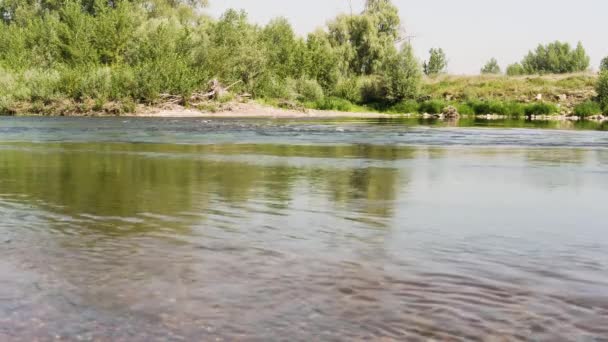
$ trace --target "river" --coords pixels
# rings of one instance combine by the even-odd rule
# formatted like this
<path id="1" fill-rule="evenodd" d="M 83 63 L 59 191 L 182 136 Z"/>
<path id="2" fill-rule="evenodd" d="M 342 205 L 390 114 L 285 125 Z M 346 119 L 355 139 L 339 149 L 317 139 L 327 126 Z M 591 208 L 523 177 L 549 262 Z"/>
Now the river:
<path id="1" fill-rule="evenodd" d="M 601 125 L 550 123 L 465 122 L 458 125 L 414 120 L 394 121 L 379 120 L 333 121 L 316 120 L 105 118 L 0 118 L 0 340 L 5 341 L 174 341 L 360 340 L 599 341 L 608 339 L 608 134 Z"/>

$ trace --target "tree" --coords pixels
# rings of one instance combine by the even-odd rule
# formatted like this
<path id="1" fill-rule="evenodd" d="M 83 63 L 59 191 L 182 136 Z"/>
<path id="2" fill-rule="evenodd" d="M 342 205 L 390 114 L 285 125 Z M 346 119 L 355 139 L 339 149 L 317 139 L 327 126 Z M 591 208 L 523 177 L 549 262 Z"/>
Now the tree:
<path id="1" fill-rule="evenodd" d="M 523 67 L 520 63 L 516 63 L 509 65 L 506 70 L 506 74 L 509 76 L 520 76 L 525 74 L 525 71 Z"/>
<path id="2" fill-rule="evenodd" d="M 338 51 L 349 66 L 349 71 L 355 75 L 371 75 L 380 70 L 385 57 L 396 51 L 395 44 L 399 39 L 400 25 L 400 20 L 397 7 L 389 0 L 367 0 L 364 11 L 359 15 L 341 15 L 328 24 L 329 39 L 333 47 Z"/>
<path id="3" fill-rule="evenodd" d="M 446 71 L 448 62 L 447 63 L 447 58 L 444 52 L 441 48 L 437 49 L 433 48 L 429 51 L 430 55 L 429 62 L 425 61 L 423 65 L 424 73 L 429 76 L 433 76 L 437 75 Z"/>
<path id="4" fill-rule="evenodd" d="M 501 73 L 501 69 L 496 59 L 492 57 L 485 65 L 481 70 L 482 75 L 483 74 L 499 74 Z"/>
<path id="5" fill-rule="evenodd" d="M 603 71 L 608 71 L 608 57 L 606 57 L 601 61 L 600 66 L 600 72 Z"/>
<path id="6" fill-rule="evenodd" d="M 228 82 L 242 81 L 244 85 L 251 86 L 256 77 L 262 74 L 266 71 L 267 59 L 258 27 L 249 23 L 247 19 L 247 15 L 244 11 L 228 10 L 222 16 L 218 22 L 213 25 L 210 36 L 209 67 L 219 77 L 221 81 Z"/>
<path id="7" fill-rule="evenodd" d="M 326 33 L 322 30 L 318 30 L 308 35 L 307 40 L 307 73 L 310 78 L 317 80 L 322 87 L 327 90 L 333 89 L 343 72 L 343 68 L 341 64 L 343 61 L 338 51 L 333 48 Z"/>
<path id="8" fill-rule="evenodd" d="M 299 38 L 297 38 L 289 22 L 283 18 L 279 18 L 271 21 L 265 26 L 261 32 L 261 37 L 267 57 L 267 67 L 275 73 L 279 78 L 300 78 L 304 70 L 303 55 L 305 47 L 304 42 Z"/>
<path id="9" fill-rule="evenodd" d="M 590 64 L 590 59 L 580 41 L 574 50 L 569 44 L 556 41 L 547 45 L 539 45 L 535 51 L 530 51 L 526 57 L 521 62 L 526 74 L 539 74 L 552 73 L 559 74 L 584 71 L 588 69 Z"/>
<path id="10" fill-rule="evenodd" d="M 600 74 L 596 87 L 596 91 L 598 94 L 598 99 L 603 109 L 604 113 L 608 114 L 608 70 L 603 70 Z"/>
<path id="11" fill-rule="evenodd" d="M 391 102 L 397 102 L 406 99 L 411 99 L 416 97 L 418 93 L 422 74 L 420 67 L 419 62 L 414 55 L 412 46 L 406 42 L 398 53 L 392 56 L 384 63 L 382 75 L 386 86 L 386 97 Z"/>

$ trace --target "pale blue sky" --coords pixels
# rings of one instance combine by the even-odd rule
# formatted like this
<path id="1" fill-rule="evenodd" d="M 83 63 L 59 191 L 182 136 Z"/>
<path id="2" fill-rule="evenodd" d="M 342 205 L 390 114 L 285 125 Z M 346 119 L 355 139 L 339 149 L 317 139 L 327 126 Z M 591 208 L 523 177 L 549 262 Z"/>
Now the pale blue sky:
<path id="1" fill-rule="evenodd" d="M 608 0 L 404 0 L 392 0 L 399 7 L 402 20 L 409 34 L 416 35 L 413 45 L 420 58 L 426 58 L 428 51 L 431 47 L 442 47 L 448 55 L 450 73 L 478 73 L 482 65 L 492 57 L 496 57 L 502 67 L 519 60 L 531 49 L 538 44 L 558 40 L 567 41 L 574 45 L 580 39 L 592 58 L 592 68 L 597 69 L 601 58 L 608 56 Z M 246 9 L 252 21 L 263 24 L 272 18 L 281 16 L 288 18 L 298 33 L 303 35 L 323 25 L 337 14 L 349 11 L 348 0 L 313 0 L 299 1 L 277 0 L 210 0 L 211 6 L 207 11 L 216 17 L 229 8 Z M 355 11 L 361 11 L 364 0 L 351 0 Z"/>

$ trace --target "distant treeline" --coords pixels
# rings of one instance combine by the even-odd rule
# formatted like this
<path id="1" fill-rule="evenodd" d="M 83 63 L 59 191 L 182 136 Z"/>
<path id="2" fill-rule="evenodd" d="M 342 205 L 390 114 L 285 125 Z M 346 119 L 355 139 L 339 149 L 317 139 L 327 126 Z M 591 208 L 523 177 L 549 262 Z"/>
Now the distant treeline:
<path id="1" fill-rule="evenodd" d="M 187 99 L 193 93 L 205 90 L 210 80 L 216 79 L 223 84 L 235 84 L 232 90 L 236 93 L 247 93 L 256 98 L 281 99 L 324 109 L 348 107 L 349 103 L 373 105 L 380 108 L 419 99 L 424 72 L 431 76 L 445 72 L 448 60 L 442 49 L 433 49 L 427 62 L 422 63 L 414 57 L 413 49 L 406 41 L 397 9 L 390 0 L 366 0 L 363 13 L 339 15 L 324 27 L 303 37 L 297 36 L 287 20 L 278 18 L 263 26 L 252 24 L 244 11 L 229 10 L 218 19 L 210 18 L 203 9 L 209 4 L 204 0 L 5 0 L 0 2 L 0 113 L 16 112 L 23 103 L 31 104 L 29 110 L 36 111 L 52 103 L 91 104 L 96 110 L 111 102 L 120 104 L 120 111 L 131 111 L 137 103 L 156 104 L 166 95 L 175 95 Z M 589 66 L 589 59 L 581 45 L 573 50 L 566 44 L 556 42 L 529 55 L 518 66 L 522 73 L 547 73 L 586 70 Z M 497 62 L 488 67 L 488 72 L 496 72 Z"/>

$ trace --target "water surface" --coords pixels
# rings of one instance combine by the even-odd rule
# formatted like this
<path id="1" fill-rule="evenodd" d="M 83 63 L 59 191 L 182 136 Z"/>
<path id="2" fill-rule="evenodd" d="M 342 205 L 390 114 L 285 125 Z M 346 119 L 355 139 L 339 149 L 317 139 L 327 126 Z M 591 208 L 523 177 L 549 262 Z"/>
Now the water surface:
<path id="1" fill-rule="evenodd" d="M 107 340 L 118 341 L 215 340 L 318 340 L 383 339 L 596 341 L 608 337 L 608 237 L 605 211 L 608 189 L 608 135 L 604 131 L 546 129 L 436 126 L 428 122 L 326 121 L 295 120 L 103 119 L 0 119 L 0 340 Z"/>

